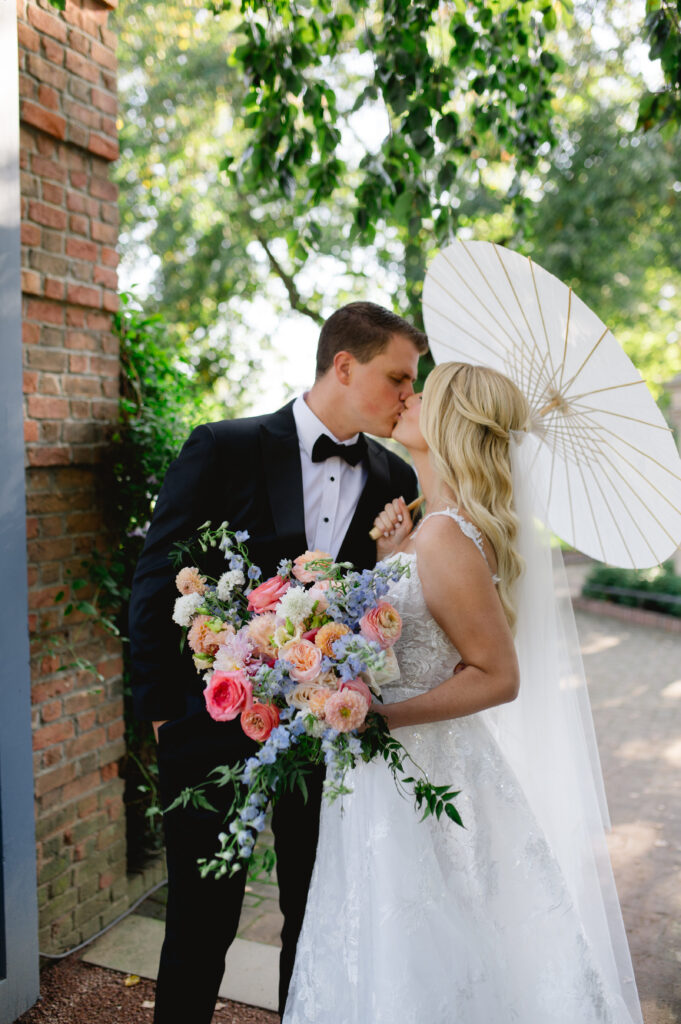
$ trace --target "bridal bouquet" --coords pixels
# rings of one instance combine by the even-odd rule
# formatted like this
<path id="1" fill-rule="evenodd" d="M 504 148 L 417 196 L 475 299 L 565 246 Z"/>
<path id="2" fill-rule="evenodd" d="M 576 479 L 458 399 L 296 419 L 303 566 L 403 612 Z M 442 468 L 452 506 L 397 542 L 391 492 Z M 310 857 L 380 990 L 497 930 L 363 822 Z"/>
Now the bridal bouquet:
<path id="1" fill-rule="evenodd" d="M 235 799 L 228 814 L 228 831 L 219 834 L 220 848 L 211 860 L 198 862 L 202 875 L 234 873 L 250 858 L 258 831 L 264 829 L 266 806 L 297 785 L 307 794 L 305 777 L 316 764 L 326 764 L 325 795 L 330 801 L 350 791 L 345 777 L 358 761 L 384 757 L 399 787 L 411 789 L 417 808 L 462 824 L 452 800 L 458 794 L 446 786 L 434 787 L 416 765 L 416 777 L 406 775 L 407 751 L 390 733 L 382 716 L 370 710 L 373 696 L 380 699 L 380 684 L 400 677 L 392 647 L 402 631 L 400 615 L 385 598 L 390 583 L 409 573 L 409 567 L 397 561 L 378 564 L 374 570 L 354 571 L 350 563 L 335 564 L 327 553 L 307 551 L 294 560 L 280 562 L 276 575 L 260 583 L 261 570 L 249 561 L 246 531 L 230 532 L 226 522 L 213 531 L 209 522 L 200 527 L 197 543 L 202 553 L 219 546 L 229 565 L 217 581 L 203 575 L 195 565 L 180 568 L 175 581 L 179 591 L 172 618 L 183 630 L 182 643 L 190 646 L 195 666 L 204 678 L 206 709 L 218 722 L 238 719 L 245 734 L 261 744 L 255 755 L 236 765 L 215 768 L 214 779 L 184 791 L 168 809 L 191 801 L 200 806 L 211 807 L 204 793 L 211 785 L 234 785 Z M 176 567 L 195 553 L 189 544 L 177 544 L 174 556 Z"/>

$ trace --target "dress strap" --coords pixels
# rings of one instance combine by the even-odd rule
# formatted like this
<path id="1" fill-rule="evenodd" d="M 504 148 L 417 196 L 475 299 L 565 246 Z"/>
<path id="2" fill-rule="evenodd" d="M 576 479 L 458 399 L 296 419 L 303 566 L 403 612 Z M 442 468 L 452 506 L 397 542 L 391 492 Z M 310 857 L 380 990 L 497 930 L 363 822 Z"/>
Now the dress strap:
<path id="1" fill-rule="evenodd" d="M 484 548 L 481 531 L 471 522 L 461 515 L 456 508 L 448 507 L 448 508 L 431 512 L 422 519 L 415 532 L 419 530 L 425 521 L 433 516 L 442 515 L 446 516 L 454 520 L 459 526 L 463 534 L 472 540 L 482 555 L 489 568 L 489 563 Z M 493 584 L 497 584 L 501 581 L 499 575 L 493 574 L 492 577 Z"/>

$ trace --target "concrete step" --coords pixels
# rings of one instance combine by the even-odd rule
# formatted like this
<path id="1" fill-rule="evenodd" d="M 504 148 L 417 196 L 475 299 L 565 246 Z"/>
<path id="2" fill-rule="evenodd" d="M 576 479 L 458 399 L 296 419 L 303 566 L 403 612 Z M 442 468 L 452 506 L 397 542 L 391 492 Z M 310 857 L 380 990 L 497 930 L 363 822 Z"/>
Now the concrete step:
<path id="1" fill-rule="evenodd" d="M 155 980 L 164 933 L 164 921 L 132 913 L 85 950 L 82 961 L 127 974 L 134 974 Z M 225 974 L 219 993 L 219 997 L 262 1008 L 276 1011 L 278 1002 L 279 950 L 276 946 L 237 937 L 227 954 Z"/>

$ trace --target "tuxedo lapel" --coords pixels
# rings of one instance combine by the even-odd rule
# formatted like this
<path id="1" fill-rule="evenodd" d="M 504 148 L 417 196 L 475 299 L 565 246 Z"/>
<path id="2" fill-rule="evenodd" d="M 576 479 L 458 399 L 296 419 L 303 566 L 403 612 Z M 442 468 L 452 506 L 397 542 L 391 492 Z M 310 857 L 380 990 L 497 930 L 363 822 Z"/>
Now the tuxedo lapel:
<path id="1" fill-rule="evenodd" d="M 367 479 L 349 527 L 337 556 L 337 561 L 351 561 L 358 567 L 363 568 L 373 566 L 376 556 L 375 542 L 368 536 L 376 516 L 390 498 L 398 496 L 390 494 L 390 475 L 387 455 L 383 446 L 367 438 L 368 449 L 367 454 Z"/>
<path id="2" fill-rule="evenodd" d="M 270 417 L 261 427 L 261 441 L 263 464 L 273 520 L 277 536 L 286 541 L 286 547 L 290 550 L 292 537 L 296 539 L 301 552 L 306 549 L 305 525 L 302 474 L 299 444 L 291 402 Z"/>

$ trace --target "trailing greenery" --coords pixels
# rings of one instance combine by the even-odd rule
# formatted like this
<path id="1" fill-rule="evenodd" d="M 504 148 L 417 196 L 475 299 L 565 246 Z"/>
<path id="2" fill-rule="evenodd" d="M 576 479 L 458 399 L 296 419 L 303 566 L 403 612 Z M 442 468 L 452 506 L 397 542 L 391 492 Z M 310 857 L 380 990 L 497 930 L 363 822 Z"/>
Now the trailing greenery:
<path id="1" fill-rule="evenodd" d="M 672 562 L 669 561 L 660 566 L 644 570 L 622 569 L 599 564 L 592 569 L 584 583 L 582 591 L 583 596 L 634 607 L 639 607 L 675 616 L 681 617 L 681 576 L 677 575 Z M 677 601 L 664 600 L 665 597 L 677 598 Z"/>

